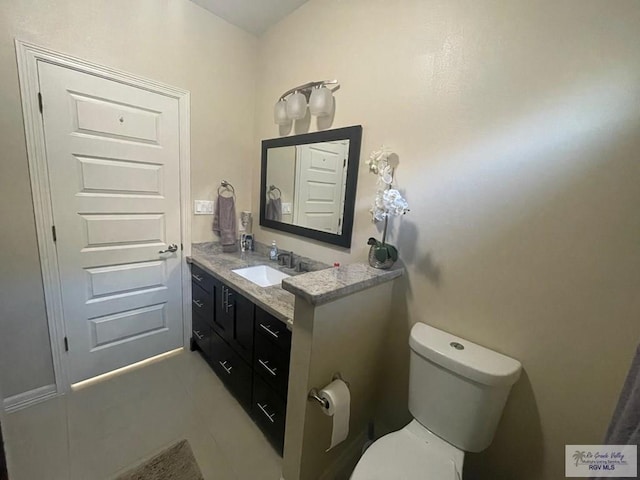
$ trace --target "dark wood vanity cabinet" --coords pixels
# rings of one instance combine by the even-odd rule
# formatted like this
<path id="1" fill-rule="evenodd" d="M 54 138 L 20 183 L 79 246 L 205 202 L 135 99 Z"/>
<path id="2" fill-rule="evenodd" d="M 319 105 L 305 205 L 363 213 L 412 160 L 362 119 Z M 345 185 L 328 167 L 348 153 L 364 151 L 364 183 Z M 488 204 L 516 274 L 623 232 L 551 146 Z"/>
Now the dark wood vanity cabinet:
<path id="1" fill-rule="evenodd" d="M 213 333 L 212 329 L 209 323 L 194 311 L 192 315 L 192 346 L 195 344 L 198 348 L 206 357 L 210 357 L 211 353 L 211 341 Z"/>
<path id="2" fill-rule="evenodd" d="M 253 375 L 251 366 L 244 361 L 220 336 L 214 333 L 211 342 L 211 349 L 210 364 L 213 369 L 236 397 L 241 405 L 248 411 L 251 407 L 252 379 Z"/>
<path id="3" fill-rule="evenodd" d="M 209 275 L 194 265 L 192 265 L 192 348 L 195 344 L 206 357 L 209 357 L 211 353 L 211 340 L 213 333 L 212 326 L 214 315 L 214 286 Z"/>
<path id="4" fill-rule="evenodd" d="M 291 345 L 291 331 L 287 328 L 286 324 L 260 308 L 256 308 L 255 321 L 255 328 L 257 332 L 262 335 L 275 346 L 280 349 L 287 352 L 290 351 Z"/>
<path id="5" fill-rule="evenodd" d="M 244 360 L 250 363 L 252 362 L 253 340 L 254 304 L 250 301 L 238 293 L 221 282 L 214 280 L 215 289 L 216 293 L 215 298 L 215 316 L 214 323 L 216 332 L 227 341 Z"/>
<path id="6" fill-rule="evenodd" d="M 254 374 L 253 383 L 253 400 L 251 414 L 255 421 L 271 441 L 281 455 L 283 451 L 286 413 L 286 402 L 281 399 L 267 383 L 262 380 L 260 376 Z"/>
<path id="7" fill-rule="evenodd" d="M 278 451 L 282 453 L 284 437 L 291 337 L 291 332 L 287 329 L 286 324 L 255 305 L 245 297 L 224 283 L 192 264 L 192 349 L 198 349 L 212 368 L 264 432 Z"/>
<path id="8" fill-rule="evenodd" d="M 200 287 L 207 292 L 213 293 L 214 289 L 214 278 L 204 271 L 195 265 L 191 265 L 191 269 L 192 285 L 196 285 Z"/>
<path id="9" fill-rule="evenodd" d="M 285 348 L 281 348 L 272 342 L 269 337 L 258 329 L 255 334 L 254 369 L 275 391 L 279 395 L 286 400 L 288 381 L 290 349 L 290 334 L 289 337 L 289 342 Z"/>
<path id="10" fill-rule="evenodd" d="M 284 437 L 289 370 L 291 343 L 291 333 L 287 328 L 285 324 L 260 308 L 256 307 L 255 317 L 254 348 L 254 368 L 252 414 L 254 418 L 266 434 L 270 437 L 281 453 L 284 442 Z"/>

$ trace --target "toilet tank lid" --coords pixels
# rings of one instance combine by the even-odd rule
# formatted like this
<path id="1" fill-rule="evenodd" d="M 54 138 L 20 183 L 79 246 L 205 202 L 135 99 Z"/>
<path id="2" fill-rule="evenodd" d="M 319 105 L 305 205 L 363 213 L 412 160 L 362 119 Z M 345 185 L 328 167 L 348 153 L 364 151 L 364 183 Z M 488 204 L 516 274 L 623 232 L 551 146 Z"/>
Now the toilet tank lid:
<path id="1" fill-rule="evenodd" d="M 412 328 L 409 341 L 411 349 L 421 356 L 459 375 L 482 384 L 494 386 L 503 385 L 511 385 L 516 382 L 520 375 L 521 369 L 521 363 L 514 359 L 443 331 L 422 323 L 416 323 Z"/>

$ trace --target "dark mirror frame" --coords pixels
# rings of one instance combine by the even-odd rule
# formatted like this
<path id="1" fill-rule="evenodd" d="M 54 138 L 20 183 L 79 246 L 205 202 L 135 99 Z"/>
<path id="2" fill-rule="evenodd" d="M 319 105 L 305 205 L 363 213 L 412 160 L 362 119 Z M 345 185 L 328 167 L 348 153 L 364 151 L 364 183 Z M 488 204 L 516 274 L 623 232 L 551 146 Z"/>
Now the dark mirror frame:
<path id="1" fill-rule="evenodd" d="M 362 130 L 362 125 L 341 128 L 293 136 L 262 140 L 260 200 L 260 225 L 266 227 L 290 233 L 339 246 L 348 248 L 351 246 L 358 172 L 360 157 Z M 338 140 L 349 140 L 349 146 L 345 197 L 342 230 L 342 234 L 334 234 L 276 221 L 265 218 L 267 171 L 267 152 L 271 148 L 335 141 Z"/>

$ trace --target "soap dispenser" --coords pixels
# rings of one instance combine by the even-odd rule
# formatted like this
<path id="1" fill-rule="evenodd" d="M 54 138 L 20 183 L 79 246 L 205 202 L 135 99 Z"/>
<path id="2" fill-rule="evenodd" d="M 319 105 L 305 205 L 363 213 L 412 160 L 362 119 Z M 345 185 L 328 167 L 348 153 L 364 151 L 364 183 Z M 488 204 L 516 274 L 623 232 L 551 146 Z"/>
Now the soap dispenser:
<path id="1" fill-rule="evenodd" d="M 271 248 L 269 256 L 270 260 L 274 260 L 273 261 L 277 260 L 278 252 L 278 251 L 275 239 L 274 241 L 273 239 L 271 246 Z"/>

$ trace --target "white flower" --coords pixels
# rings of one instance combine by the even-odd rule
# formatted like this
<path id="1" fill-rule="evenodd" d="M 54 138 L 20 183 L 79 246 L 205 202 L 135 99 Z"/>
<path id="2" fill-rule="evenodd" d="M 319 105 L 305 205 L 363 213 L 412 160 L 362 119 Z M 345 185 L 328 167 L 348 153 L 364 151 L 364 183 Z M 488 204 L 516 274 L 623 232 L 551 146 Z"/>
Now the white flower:
<path id="1" fill-rule="evenodd" d="M 384 191 L 383 196 L 383 206 L 386 212 L 391 215 L 396 216 L 405 214 L 408 210 L 408 205 L 407 201 L 403 198 L 399 191 L 395 189 L 389 189 Z"/>
<path id="2" fill-rule="evenodd" d="M 371 153 L 367 162 L 370 171 L 378 176 L 377 183 L 379 187 L 371 211 L 373 222 L 383 221 L 390 216 L 396 216 L 405 214 L 409 210 L 408 204 L 397 189 L 390 188 L 393 182 L 394 170 L 399 164 L 398 155 L 392 152 L 386 147 L 382 146 L 380 149 L 376 150 Z"/>
<path id="3" fill-rule="evenodd" d="M 402 196 L 398 190 L 394 189 L 386 189 L 384 190 L 378 190 L 371 210 L 372 216 L 372 220 L 375 222 L 381 221 L 390 216 L 397 216 L 405 214 L 409 209 L 407 201 Z"/>
<path id="4" fill-rule="evenodd" d="M 375 222 L 383 221 L 387 215 L 385 211 L 381 209 L 375 207 L 371 210 L 372 216 L 372 220 Z"/>
<path id="5" fill-rule="evenodd" d="M 371 172 L 377 175 L 383 171 L 387 165 L 387 160 L 392 153 L 387 147 L 383 146 L 378 150 L 376 150 L 371 153 L 366 163 L 368 164 L 370 172 Z"/>

